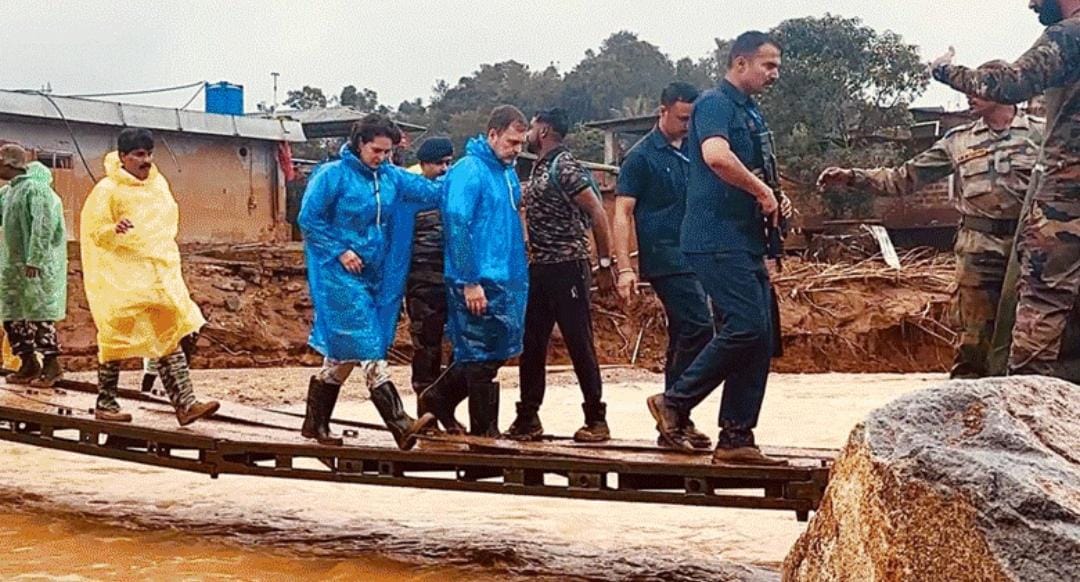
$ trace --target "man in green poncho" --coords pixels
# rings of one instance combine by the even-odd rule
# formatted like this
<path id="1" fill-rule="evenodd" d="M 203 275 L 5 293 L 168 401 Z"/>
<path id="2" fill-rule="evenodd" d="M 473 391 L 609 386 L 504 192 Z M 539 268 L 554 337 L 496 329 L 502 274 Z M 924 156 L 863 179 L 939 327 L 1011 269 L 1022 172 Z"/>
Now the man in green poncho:
<path id="1" fill-rule="evenodd" d="M 63 374 L 58 359 L 60 351 L 55 322 L 64 318 L 66 310 L 67 278 L 67 250 L 61 199 L 51 188 L 52 178 L 50 170 L 39 162 L 29 162 L 28 152 L 17 144 L 0 145 L 0 179 L 8 182 L 0 191 L 0 218 L 3 229 L 3 242 L 0 246 L 0 315 L 13 352 L 21 361 L 21 368 L 7 379 L 7 383 L 51 387 Z M 43 364 L 38 362 L 38 353 L 43 357 Z"/>

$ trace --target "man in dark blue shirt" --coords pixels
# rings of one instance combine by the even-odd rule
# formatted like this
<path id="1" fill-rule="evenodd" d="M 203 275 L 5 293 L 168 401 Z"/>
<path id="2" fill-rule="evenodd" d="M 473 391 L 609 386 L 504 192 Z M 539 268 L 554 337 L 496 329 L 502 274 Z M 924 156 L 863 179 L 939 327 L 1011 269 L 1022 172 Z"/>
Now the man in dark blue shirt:
<path id="1" fill-rule="evenodd" d="M 713 303 L 718 332 L 667 392 L 650 397 L 647 404 L 659 427 L 662 442 L 674 448 L 689 447 L 680 430 L 691 410 L 724 382 L 725 386 L 720 413 L 720 431 L 713 463 L 782 464 L 786 462 L 765 456 L 755 444 L 753 432 L 760 412 L 775 341 L 772 313 L 772 290 L 765 262 L 765 220 L 773 220 L 780 207 L 775 193 L 759 177 L 764 167 L 762 144 L 768 133 L 762 114 L 750 96 L 763 91 L 778 80 L 782 49 L 764 33 L 748 32 L 739 36 L 732 45 L 726 76 L 720 86 L 701 95 L 695 103 L 688 134 L 689 167 L 686 209 L 681 231 L 681 250 Z"/>
<path id="2" fill-rule="evenodd" d="M 668 342 L 665 365 L 665 391 L 670 388 L 713 337 L 713 325 L 705 293 L 680 249 L 680 231 L 686 206 L 686 185 L 690 162 L 686 139 L 693 103 L 699 95 L 698 89 L 688 83 L 674 82 L 663 89 L 657 126 L 629 151 L 620 169 L 614 215 L 614 238 L 618 269 L 618 293 L 627 302 L 637 292 L 638 276 L 630 257 L 631 240 L 636 236 L 640 276 L 648 281 L 662 304 L 668 321 Z M 687 417 L 680 433 L 696 448 L 712 448 L 710 438 L 696 429 Z"/>

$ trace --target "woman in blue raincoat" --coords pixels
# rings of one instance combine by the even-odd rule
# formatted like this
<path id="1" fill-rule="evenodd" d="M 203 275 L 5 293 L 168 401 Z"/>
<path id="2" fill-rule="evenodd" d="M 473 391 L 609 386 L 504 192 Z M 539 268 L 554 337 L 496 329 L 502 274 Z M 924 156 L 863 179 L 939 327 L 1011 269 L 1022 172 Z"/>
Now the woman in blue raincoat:
<path id="1" fill-rule="evenodd" d="M 388 157 L 402 133 L 388 117 L 372 113 L 354 126 L 348 143 L 341 148 L 341 159 L 324 165 L 314 172 L 304 196 L 298 221 L 304 237 L 308 281 L 314 308 L 314 320 L 309 344 L 324 356 L 324 366 L 310 381 L 302 436 L 316 439 L 320 444 L 341 445 L 343 440 L 330 432 L 329 423 L 341 386 L 357 364 L 361 367 L 374 404 L 402 450 L 414 446 L 416 433 L 434 420 L 429 414 L 416 421 L 405 413 L 399 394 L 389 377 L 385 356 L 394 336 L 408 269 L 412 238 L 411 222 L 402 219 L 420 210 L 439 207 L 443 196 L 443 185 L 389 164 Z"/>
<path id="2" fill-rule="evenodd" d="M 445 278 L 448 291 L 448 327 L 454 350 L 454 363 L 444 376 L 421 394 L 421 408 L 432 412 L 450 432 L 460 431 L 461 427 L 453 417 L 453 411 L 462 400 L 469 398 L 470 435 L 499 437 L 498 422 L 499 384 L 494 381 L 498 371 L 505 361 L 521 353 L 528 288 L 528 272 L 523 230 L 519 211 L 521 187 L 514 165 L 524 143 L 527 121 L 519 110 L 511 106 L 501 106 L 494 109 L 488 122 L 487 134 L 474 137 L 467 143 L 466 154 L 447 174 L 448 190 L 443 211 L 445 235 Z"/>

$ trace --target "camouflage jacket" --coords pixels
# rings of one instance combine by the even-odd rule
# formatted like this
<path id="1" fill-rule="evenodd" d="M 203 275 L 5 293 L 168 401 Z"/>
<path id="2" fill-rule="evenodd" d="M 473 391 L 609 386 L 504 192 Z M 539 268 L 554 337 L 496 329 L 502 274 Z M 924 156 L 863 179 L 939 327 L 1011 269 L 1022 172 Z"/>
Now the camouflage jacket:
<path id="1" fill-rule="evenodd" d="M 910 194 L 929 184 L 955 174 L 957 187 L 956 206 L 960 214 L 995 219 L 1016 220 L 1037 159 L 1038 148 L 1046 124 L 1042 119 L 1018 113 L 1007 130 L 995 132 L 981 119 L 954 128 L 931 147 L 897 168 L 885 168 L 853 171 L 853 186 L 880 194 L 897 196 Z"/>
<path id="2" fill-rule="evenodd" d="M 587 260 L 591 257 L 588 234 L 589 222 L 584 210 L 572 198 L 590 185 L 587 172 L 565 147 L 557 147 L 534 163 L 525 193 L 529 259 L 531 264 L 551 264 L 572 261 Z M 551 165 L 557 163 L 554 175 L 560 184 L 551 184 Z"/>
<path id="3" fill-rule="evenodd" d="M 953 65 L 943 65 L 932 71 L 935 78 L 961 92 L 976 95 L 1001 103 L 1019 103 L 1045 93 L 1048 124 L 1041 154 L 1047 177 L 1036 194 L 1037 199 L 1048 200 L 1058 198 L 1075 201 L 1080 198 L 1080 134 L 1077 127 L 1080 121 L 1080 14 L 1048 27 L 1031 49 L 1009 66 L 984 65 L 976 69 Z"/>

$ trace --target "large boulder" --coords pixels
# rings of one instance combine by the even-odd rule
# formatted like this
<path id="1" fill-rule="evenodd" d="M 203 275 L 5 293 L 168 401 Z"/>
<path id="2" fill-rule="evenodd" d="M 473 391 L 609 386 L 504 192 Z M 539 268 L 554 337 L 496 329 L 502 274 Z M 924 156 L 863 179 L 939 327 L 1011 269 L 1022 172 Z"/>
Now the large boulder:
<path id="1" fill-rule="evenodd" d="M 972 381 L 952 381 L 902 398 L 871 413 L 852 433 L 835 466 L 821 507 L 784 562 L 784 581 L 1041 581 L 1080 581 L 1080 387 L 1064 381 L 1041 377 L 1012 377 Z"/>

